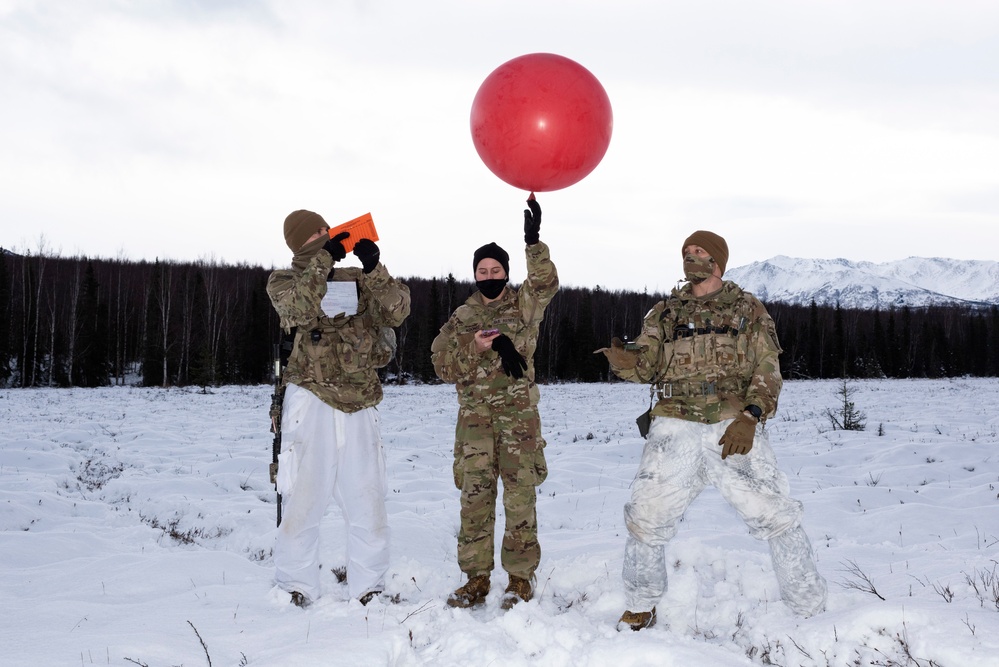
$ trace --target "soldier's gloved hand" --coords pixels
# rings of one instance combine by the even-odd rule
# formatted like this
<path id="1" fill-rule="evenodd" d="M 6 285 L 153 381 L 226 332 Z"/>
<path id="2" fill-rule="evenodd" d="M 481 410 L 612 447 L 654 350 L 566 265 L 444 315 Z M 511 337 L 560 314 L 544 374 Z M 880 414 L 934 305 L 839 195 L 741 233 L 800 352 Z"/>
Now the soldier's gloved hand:
<path id="1" fill-rule="evenodd" d="M 541 211 L 540 206 L 532 193 L 527 201 L 529 209 L 525 209 L 524 214 L 524 237 L 526 245 L 533 245 L 539 242 L 539 233 L 541 222 Z"/>
<path id="2" fill-rule="evenodd" d="M 752 449 L 755 432 L 758 422 L 756 418 L 744 412 L 740 412 L 736 418 L 727 428 L 719 442 L 723 447 L 721 457 L 723 459 L 730 455 L 737 454 L 745 455 Z"/>
<path id="3" fill-rule="evenodd" d="M 619 369 L 632 369 L 636 367 L 637 363 L 637 355 L 634 351 L 626 349 L 623 341 L 618 337 L 613 337 L 611 343 L 611 347 L 607 347 L 598 349 L 594 353 L 603 353 L 612 367 Z"/>
<path id="4" fill-rule="evenodd" d="M 323 247 L 332 257 L 334 262 L 342 261 L 346 256 L 346 252 L 342 244 L 342 241 L 349 237 L 349 232 L 341 232 L 326 242 Z"/>
<path id="5" fill-rule="evenodd" d="M 380 256 L 380 250 L 375 242 L 365 238 L 361 238 L 354 246 L 353 253 L 362 263 L 362 269 L 363 273 L 368 274 L 377 266 Z"/>
<path id="6" fill-rule="evenodd" d="M 492 340 L 492 349 L 497 352 L 500 357 L 503 369 L 506 374 L 516 379 L 522 378 L 528 366 L 526 361 L 522 355 L 517 351 L 512 340 L 506 334 L 501 334 Z"/>

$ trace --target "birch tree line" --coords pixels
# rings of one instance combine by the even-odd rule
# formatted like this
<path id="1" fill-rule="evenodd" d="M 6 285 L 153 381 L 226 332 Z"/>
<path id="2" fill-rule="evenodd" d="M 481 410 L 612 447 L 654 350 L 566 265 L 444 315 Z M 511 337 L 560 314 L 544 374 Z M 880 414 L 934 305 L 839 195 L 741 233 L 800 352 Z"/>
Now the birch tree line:
<path id="1" fill-rule="evenodd" d="M 271 333 L 277 328 L 277 319 L 264 291 L 267 272 L 258 267 L 224 265 L 211 258 L 188 263 L 52 257 L 41 253 L 23 256 L 0 252 L 0 384 L 13 387 L 122 385 L 139 383 L 152 386 L 242 384 L 268 381 Z"/>
<path id="2" fill-rule="evenodd" d="M 152 261 L 52 256 L 42 245 L 36 253 L 19 255 L 0 250 L 0 387 L 50 387 L 140 384 L 148 386 L 206 386 L 271 383 L 273 350 L 280 337 L 277 317 L 265 292 L 269 268 L 245 265 L 226 265 L 212 258 L 192 262 Z M 783 352 L 780 365 L 786 378 L 999 376 L 999 307 L 959 306 L 862 311 L 814 304 L 803 306 L 774 303 L 767 306 L 775 320 Z M 632 339 L 640 333 L 643 316 L 663 294 L 563 286 L 546 311 L 534 363 L 539 382 L 613 381 L 603 356 L 592 353 L 615 336 Z M 444 321 L 474 291 L 474 284 L 449 276 L 437 278 L 402 278 L 412 293 L 412 315 L 397 330 L 398 352 L 382 375 L 387 382 L 436 382 L 429 347 Z"/>

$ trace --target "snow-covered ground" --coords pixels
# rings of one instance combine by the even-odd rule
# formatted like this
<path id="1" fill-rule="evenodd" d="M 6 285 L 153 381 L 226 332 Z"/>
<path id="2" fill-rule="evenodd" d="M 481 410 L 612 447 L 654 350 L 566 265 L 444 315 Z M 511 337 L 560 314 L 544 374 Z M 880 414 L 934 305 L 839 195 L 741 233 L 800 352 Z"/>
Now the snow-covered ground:
<path id="1" fill-rule="evenodd" d="M 648 403 L 645 387 L 622 384 L 542 386 L 542 413 L 551 476 L 537 491 L 542 555 L 537 600 L 502 613 L 497 604 L 507 576 L 498 570 L 487 606 L 470 612 L 445 607 L 446 594 L 462 582 L 455 555 L 459 500 L 451 476 L 452 437 L 457 406 L 451 386 L 388 386 L 380 414 L 387 453 L 393 554 L 387 589 L 399 601 L 376 600 L 366 607 L 349 598 L 331 570 L 343 564 L 340 512 L 332 505 L 325 520 L 324 597 L 306 611 L 293 606 L 271 583 L 275 512 L 273 489 L 269 483 L 268 387 L 224 387 L 203 395 L 194 389 L 0 390 L 0 664 L 12 666 L 65 665 L 248 665 L 566 665 L 933 665 L 973 667 L 999 663 L 999 383 L 996 379 L 855 382 L 852 401 L 867 417 L 866 431 L 832 430 L 827 411 L 841 407 L 840 382 L 788 382 L 769 430 L 794 495 L 806 504 L 805 524 L 831 592 L 826 613 L 802 621 L 780 603 L 766 544 L 756 541 L 711 487 L 691 507 L 668 553 L 672 585 L 659 608 L 660 625 L 638 633 L 615 630 L 624 602 L 620 576 L 625 532 L 622 511 L 643 445 L 633 421 Z"/>

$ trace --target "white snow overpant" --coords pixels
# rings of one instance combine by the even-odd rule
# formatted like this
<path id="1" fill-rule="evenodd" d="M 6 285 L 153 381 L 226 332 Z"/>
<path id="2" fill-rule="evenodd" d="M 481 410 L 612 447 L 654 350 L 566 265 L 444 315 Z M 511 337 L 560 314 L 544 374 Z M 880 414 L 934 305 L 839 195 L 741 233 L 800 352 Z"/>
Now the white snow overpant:
<path id="1" fill-rule="evenodd" d="M 709 483 L 714 485 L 745 522 L 754 538 L 768 540 L 782 598 L 794 612 L 807 616 L 823 611 L 826 599 L 826 583 L 816 569 L 810 543 L 800 525 L 803 512 L 802 504 L 789 496 L 789 487 L 785 476 L 778 468 L 765 430 L 757 428 L 752 450 L 746 455 L 732 455 L 723 460 L 718 442 L 732 420 L 708 424 L 668 418 L 654 418 L 638 471 L 633 483 L 631 501 L 625 505 L 625 519 L 629 534 L 625 549 L 623 573 L 628 609 L 635 612 L 652 610 L 668 588 L 664 545 L 677 533 L 677 524 L 689 505 Z"/>
<path id="2" fill-rule="evenodd" d="M 332 408 L 309 391 L 295 385 L 287 385 L 282 416 L 282 452 L 279 458 L 278 490 L 283 495 L 283 515 L 274 550 L 275 581 L 283 590 L 300 592 L 313 601 L 320 596 L 320 524 L 331 498 L 335 499 L 342 512 L 347 530 L 347 583 L 350 596 L 356 598 L 369 591 L 382 589 L 389 562 L 389 531 L 385 501 L 387 485 L 376 408 L 366 408 L 350 414 Z"/>

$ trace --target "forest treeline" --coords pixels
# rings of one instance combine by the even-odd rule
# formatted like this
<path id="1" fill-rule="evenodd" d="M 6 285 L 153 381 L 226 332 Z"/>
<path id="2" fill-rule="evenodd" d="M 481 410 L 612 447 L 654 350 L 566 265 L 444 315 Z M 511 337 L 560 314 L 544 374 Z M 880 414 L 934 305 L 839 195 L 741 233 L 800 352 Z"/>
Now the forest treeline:
<path id="1" fill-rule="evenodd" d="M 269 269 L 246 265 L 224 265 L 210 259 L 194 262 L 142 261 L 14 254 L 0 250 L 0 387 L 80 386 L 139 383 L 149 386 L 271 383 L 274 344 L 279 340 L 278 320 L 265 291 Z M 782 346 L 781 367 L 786 378 L 903 378 L 963 376 L 999 376 L 999 307 L 977 308 L 962 305 L 880 310 L 843 309 L 838 306 L 768 303 Z M 546 311 L 535 359 L 538 382 L 611 380 L 605 359 L 592 353 L 615 336 L 637 337 L 643 316 L 664 295 L 597 288 L 562 287 Z M 473 283 L 450 276 L 438 278 L 401 278 L 411 290 L 412 314 L 397 330 L 398 355 L 383 372 L 388 382 L 436 382 L 429 351 L 431 342 L 452 311 L 474 291 Z"/>

